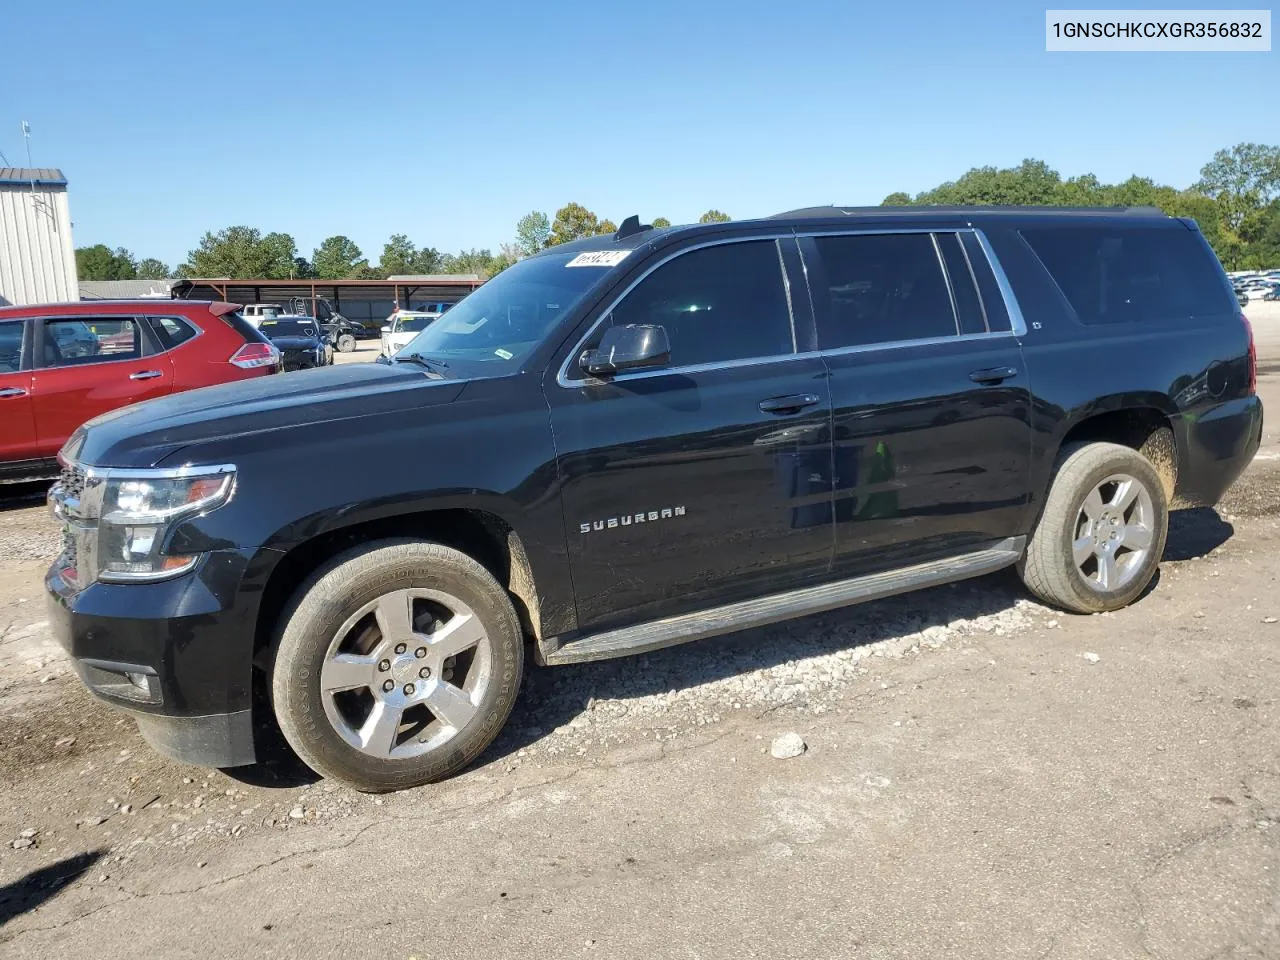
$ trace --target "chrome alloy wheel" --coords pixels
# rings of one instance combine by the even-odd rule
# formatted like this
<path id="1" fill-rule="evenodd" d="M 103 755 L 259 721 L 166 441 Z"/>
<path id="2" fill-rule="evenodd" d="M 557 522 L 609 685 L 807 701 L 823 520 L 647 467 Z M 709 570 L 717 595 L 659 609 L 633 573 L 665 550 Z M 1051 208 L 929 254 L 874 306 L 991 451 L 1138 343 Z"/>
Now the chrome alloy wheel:
<path id="1" fill-rule="evenodd" d="M 1101 591 L 1115 591 L 1125 588 L 1142 572 L 1156 538 L 1154 505 L 1150 493 L 1140 481 L 1127 474 L 1115 474 L 1098 483 L 1084 499 L 1077 516 L 1072 547 L 1075 565 L 1089 587 Z"/>
<path id="2" fill-rule="evenodd" d="M 475 718 L 492 678 L 494 658 L 484 625 L 465 603 L 446 592 L 416 588 L 390 591 L 361 607 L 341 626 L 330 643 L 319 675 L 324 712 L 336 732 L 351 746 L 378 759 L 404 759 L 422 755 L 450 741 Z"/>

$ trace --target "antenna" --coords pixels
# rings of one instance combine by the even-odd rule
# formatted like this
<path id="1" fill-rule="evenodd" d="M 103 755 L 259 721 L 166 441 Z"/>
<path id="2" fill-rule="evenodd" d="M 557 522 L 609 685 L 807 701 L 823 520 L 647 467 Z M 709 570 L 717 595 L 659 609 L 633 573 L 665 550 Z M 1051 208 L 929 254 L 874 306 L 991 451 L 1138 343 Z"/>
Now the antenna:
<path id="1" fill-rule="evenodd" d="M 24 119 L 21 123 L 21 127 L 25 142 L 28 162 L 28 169 L 33 170 L 31 154 L 30 131 L 30 123 Z M 30 189 L 33 195 L 35 194 L 35 184 L 34 173 L 31 173 Z"/>

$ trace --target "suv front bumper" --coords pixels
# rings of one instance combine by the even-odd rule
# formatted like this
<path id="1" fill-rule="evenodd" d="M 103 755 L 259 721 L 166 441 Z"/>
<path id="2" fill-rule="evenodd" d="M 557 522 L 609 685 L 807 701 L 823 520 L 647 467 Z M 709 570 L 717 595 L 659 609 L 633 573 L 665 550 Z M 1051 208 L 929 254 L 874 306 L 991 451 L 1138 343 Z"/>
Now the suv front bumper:
<path id="1" fill-rule="evenodd" d="M 190 572 L 167 582 L 126 584 L 94 583 L 79 591 L 60 576 L 56 562 L 45 577 L 49 622 L 58 642 L 67 650 L 82 681 L 95 696 L 134 715 L 142 735 L 157 751 L 184 762 L 213 767 L 241 766 L 256 762 L 252 718 L 252 658 L 256 625 L 256 603 L 247 603 L 240 587 L 254 552 L 227 550 L 210 553 Z"/>

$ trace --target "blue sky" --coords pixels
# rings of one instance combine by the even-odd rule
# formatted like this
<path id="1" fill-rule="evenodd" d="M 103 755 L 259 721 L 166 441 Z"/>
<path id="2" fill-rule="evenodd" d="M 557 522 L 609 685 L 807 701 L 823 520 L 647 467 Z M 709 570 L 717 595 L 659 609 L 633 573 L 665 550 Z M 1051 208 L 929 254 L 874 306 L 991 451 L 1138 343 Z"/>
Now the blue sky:
<path id="1" fill-rule="evenodd" d="M 304 256 L 328 234 L 346 233 L 374 260 L 393 231 L 441 249 L 497 245 L 511 238 L 519 216 L 575 200 L 616 221 L 631 213 L 686 222 L 713 206 L 739 219 L 817 203 L 877 203 L 892 190 L 921 191 L 979 164 L 1009 165 L 1036 156 L 1068 176 L 1091 171 L 1107 182 L 1136 173 L 1187 186 L 1216 149 L 1242 141 L 1280 141 L 1280 54 L 1049 54 L 1044 51 L 1044 5 L 939 2 L 872 4 L 855 0 L 576 2 L 263 2 L 175 3 L 62 0 L 57 23 L 31 2 L 4 13 L 5 52 L 0 61 L 0 148 L 13 164 L 26 164 L 19 121 L 31 121 L 34 165 L 61 167 L 69 178 L 76 245 L 103 242 L 177 264 L 205 230 L 240 223 L 293 234 Z"/>

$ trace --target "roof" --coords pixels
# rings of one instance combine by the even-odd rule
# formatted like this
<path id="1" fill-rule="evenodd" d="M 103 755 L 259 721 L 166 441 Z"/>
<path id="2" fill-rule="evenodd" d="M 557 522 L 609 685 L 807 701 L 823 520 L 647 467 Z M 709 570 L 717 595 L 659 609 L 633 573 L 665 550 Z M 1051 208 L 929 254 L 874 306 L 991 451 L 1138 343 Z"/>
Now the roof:
<path id="1" fill-rule="evenodd" d="M 67 186 L 67 181 L 61 170 L 54 168 L 30 168 L 0 167 L 0 185 L 7 185 L 30 186 L 33 182 L 38 186 Z"/>
<path id="2" fill-rule="evenodd" d="M 172 288 L 178 281 L 173 279 L 144 279 L 136 280 L 79 281 L 79 293 L 82 300 L 102 300 L 152 298 L 170 299 Z"/>
<path id="3" fill-rule="evenodd" d="M 403 282 L 436 283 L 454 281 L 480 282 L 484 279 L 478 274 L 472 273 L 468 274 L 439 274 L 417 275 L 390 275 L 386 279 L 390 281 Z"/>
<path id="4" fill-rule="evenodd" d="M 392 288 L 398 285 L 415 285 L 458 286 L 470 289 L 480 286 L 484 281 L 477 275 L 448 274 L 429 277 L 419 277 L 391 279 L 280 279 L 207 277 L 182 279 L 173 281 L 177 295 L 196 286 L 213 286 L 217 288 L 272 288 L 277 287 L 315 289 L 333 288 L 370 287 Z"/>
<path id="5" fill-rule="evenodd" d="M 1165 217 L 1164 212 L 1154 207 L 1118 206 L 1070 207 L 1066 206 L 922 205 L 904 206 L 873 206 L 865 207 L 837 206 L 820 206 L 797 209 L 776 214 L 765 219 L 834 219 L 853 216 L 907 216 L 920 217 L 954 215 L 1037 215 L 1148 216 Z"/>

